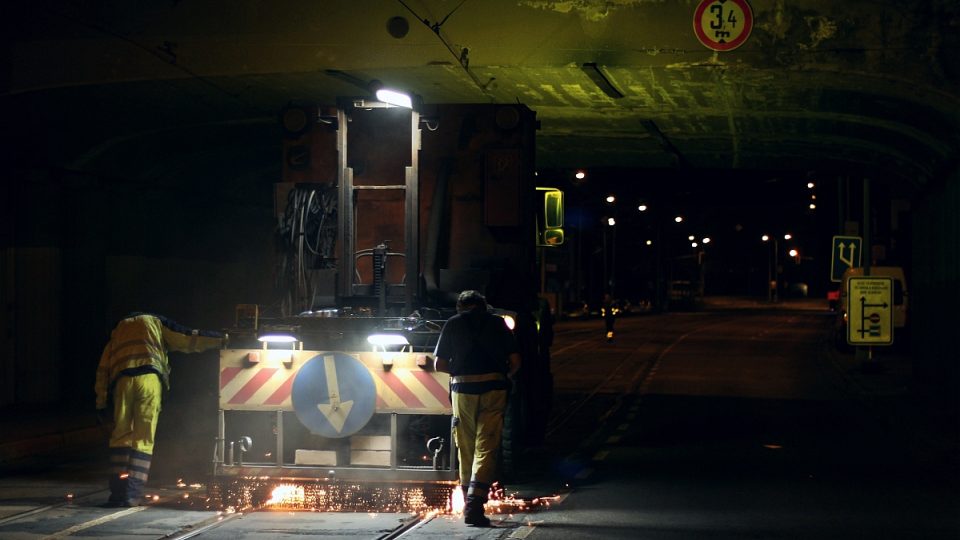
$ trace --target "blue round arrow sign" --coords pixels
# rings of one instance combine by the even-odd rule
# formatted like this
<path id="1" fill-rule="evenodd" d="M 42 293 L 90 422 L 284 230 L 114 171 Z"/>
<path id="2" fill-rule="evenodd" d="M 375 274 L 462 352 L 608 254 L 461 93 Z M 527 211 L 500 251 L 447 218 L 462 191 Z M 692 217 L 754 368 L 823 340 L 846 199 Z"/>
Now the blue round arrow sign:
<path id="1" fill-rule="evenodd" d="M 330 438 L 342 438 L 354 434 L 368 423 L 375 411 L 376 401 L 376 386 L 372 375 L 364 365 L 349 355 L 338 352 L 323 352 L 307 361 L 297 374 L 293 382 L 291 394 L 294 410 L 301 423 L 313 433 Z"/>

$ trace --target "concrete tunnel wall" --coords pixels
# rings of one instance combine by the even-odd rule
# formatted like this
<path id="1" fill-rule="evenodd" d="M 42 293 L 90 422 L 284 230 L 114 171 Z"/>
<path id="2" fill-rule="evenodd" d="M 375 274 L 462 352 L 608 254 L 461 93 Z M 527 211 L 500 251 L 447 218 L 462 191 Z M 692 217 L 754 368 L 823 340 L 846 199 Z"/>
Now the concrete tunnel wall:
<path id="1" fill-rule="evenodd" d="M 958 322 L 957 309 L 960 302 L 960 231 L 960 169 L 954 169 L 950 175 L 932 182 L 920 197 L 913 215 L 914 225 L 912 244 L 913 248 L 913 261 L 912 276 L 906 276 L 911 287 L 911 345 L 915 372 L 923 384 L 932 391 L 942 391 L 957 403 L 960 398 L 960 357 L 956 335 Z"/>

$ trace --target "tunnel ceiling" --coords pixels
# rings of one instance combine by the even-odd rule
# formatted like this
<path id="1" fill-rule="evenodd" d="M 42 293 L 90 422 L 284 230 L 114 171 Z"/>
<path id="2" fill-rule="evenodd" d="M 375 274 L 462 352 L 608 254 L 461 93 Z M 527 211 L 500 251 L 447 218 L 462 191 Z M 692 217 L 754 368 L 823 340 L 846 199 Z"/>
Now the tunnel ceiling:
<path id="1" fill-rule="evenodd" d="M 363 96 L 371 80 L 416 92 L 425 103 L 521 103 L 536 111 L 540 123 L 537 162 L 540 168 L 597 167 L 808 170 L 817 168 L 886 176 L 917 186 L 955 170 L 960 140 L 960 104 L 957 77 L 960 66 L 960 8 L 955 1 L 751 1 L 754 23 L 750 37 L 736 50 L 715 53 L 697 41 L 693 23 L 697 1 L 610 0 L 548 0 L 262 1 L 202 2 L 169 0 L 145 2 L 90 2 L 40 1 L 5 10 L 4 131 L 17 166 L 65 168 L 116 177 L 169 175 L 152 167 L 217 169 L 229 176 L 278 158 L 278 111 L 287 103 L 333 103 L 337 96 Z M 266 156 L 258 165 L 249 155 Z M 613 86 L 604 92 L 603 77 Z"/>

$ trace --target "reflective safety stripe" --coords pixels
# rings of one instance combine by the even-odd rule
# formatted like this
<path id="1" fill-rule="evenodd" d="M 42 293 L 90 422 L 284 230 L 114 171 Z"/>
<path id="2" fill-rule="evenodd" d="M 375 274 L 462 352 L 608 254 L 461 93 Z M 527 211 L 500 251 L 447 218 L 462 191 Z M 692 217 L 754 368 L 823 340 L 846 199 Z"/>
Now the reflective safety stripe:
<path id="1" fill-rule="evenodd" d="M 498 373 L 486 373 L 488 374 L 468 375 L 459 375 L 450 378 L 450 383 L 453 384 L 474 383 L 496 381 L 502 381 L 506 379 L 505 375 Z"/>
<path id="2" fill-rule="evenodd" d="M 131 455 L 129 468 L 130 472 L 130 477 L 139 480 L 143 482 L 147 481 L 153 455 L 135 450 L 131 450 Z"/>
<path id="3" fill-rule="evenodd" d="M 114 474 L 118 474 L 126 472 L 129 460 L 130 453 L 130 449 L 125 447 L 121 448 L 115 447 L 111 447 L 109 450 L 110 454 L 109 458 L 110 464 L 110 472 Z"/>
<path id="4" fill-rule="evenodd" d="M 473 480 L 469 481 L 469 487 L 467 493 L 467 497 L 478 497 L 486 499 L 489 494 L 490 484 Z"/>

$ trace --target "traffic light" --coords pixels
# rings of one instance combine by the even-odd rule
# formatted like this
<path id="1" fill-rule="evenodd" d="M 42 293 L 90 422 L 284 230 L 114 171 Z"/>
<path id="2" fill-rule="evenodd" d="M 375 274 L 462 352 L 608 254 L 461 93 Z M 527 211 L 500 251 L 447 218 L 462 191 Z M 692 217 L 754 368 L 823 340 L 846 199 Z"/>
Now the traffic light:
<path id="1" fill-rule="evenodd" d="M 564 242 L 563 220 L 563 191 L 554 188 L 537 187 L 537 242 L 537 246 L 559 246 Z"/>

